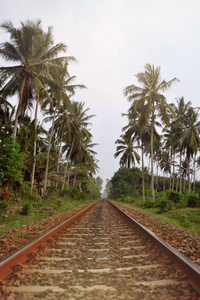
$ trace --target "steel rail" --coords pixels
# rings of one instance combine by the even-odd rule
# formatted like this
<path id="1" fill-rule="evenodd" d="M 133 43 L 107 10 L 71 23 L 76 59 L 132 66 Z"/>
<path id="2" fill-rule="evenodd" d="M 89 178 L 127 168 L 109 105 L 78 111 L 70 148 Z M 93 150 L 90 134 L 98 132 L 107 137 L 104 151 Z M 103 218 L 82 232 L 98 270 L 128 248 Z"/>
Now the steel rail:
<path id="1" fill-rule="evenodd" d="M 172 246 L 159 237 L 154 233 L 143 225 L 134 219 L 113 203 L 111 201 L 107 200 L 110 204 L 114 207 L 124 216 L 129 219 L 131 223 L 135 225 L 144 233 L 156 244 L 157 244 L 159 248 L 161 248 L 163 252 L 165 252 L 173 261 L 174 259 L 174 263 L 172 263 L 173 267 L 177 270 L 181 270 L 185 272 L 188 276 L 188 281 L 199 294 L 200 292 L 200 267 L 185 256 L 179 252 Z"/>
<path id="2" fill-rule="evenodd" d="M 20 264 L 27 260 L 27 255 L 36 250 L 39 246 L 43 244 L 54 235 L 58 232 L 64 227 L 65 227 L 72 222 L 84 214 L 102 200 L 98 200 L 98 201 L 89 206 L 76 214 L 70 218 L 58 225 L 39 237 L 35 239 L 11 255 L 1 261 L 0 262 L 0 280 L 3 280 L 13 272 L 12 268 L 17 264 Z"/>

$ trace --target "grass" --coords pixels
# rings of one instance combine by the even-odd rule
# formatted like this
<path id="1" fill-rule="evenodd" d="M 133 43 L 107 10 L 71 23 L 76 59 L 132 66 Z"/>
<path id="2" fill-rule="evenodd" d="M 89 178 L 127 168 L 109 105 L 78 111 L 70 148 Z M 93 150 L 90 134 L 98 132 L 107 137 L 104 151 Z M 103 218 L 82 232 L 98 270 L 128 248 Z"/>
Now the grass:
<path id="1" fill-rule="evenodd" d="M 69 199 L 59 198 L 54 198 L 56 197 L 52 198 L 51 198 L 37 202 L 25 201 L 20 201 L 20 205 L 23 207 L 27 206 L 27 210 L 26 208 L 25 211 L 28 215 L 23 215 L 19 212 L 16 214 L 9 214 L 2 216 L 0 216 L 0 234 L 8 231 L 14 228 L 17 228 L 24 224 L 31 222 L 40 220 L 48 217 L 55 214 L 69 210 L 79 205 L 81 205 L 86 204 L 91 202 L 91 200 L 77 201 Z M 10 209 L 15 204 L 16 203 L 14 203 L 10 205 Z"/>
<path id="2" fill-rule="evenodd" d="M 191 232 L 196 233 L 200 235 L 200 208 L 188 208 L 190 207 L 182 208 L 178 208 L 174 209 L 161 213 L 160 214 L 158 208 L 143 208 L 139 206 L 135 203 L 127 203 L 123 201 L 116 201 L 122 204 L 124 204 L 131 207 L 139 209 L 145 212 L 150 213 L 153 217 L 155 219 L 170 223 L 177 226 L 188 230 Z"/>

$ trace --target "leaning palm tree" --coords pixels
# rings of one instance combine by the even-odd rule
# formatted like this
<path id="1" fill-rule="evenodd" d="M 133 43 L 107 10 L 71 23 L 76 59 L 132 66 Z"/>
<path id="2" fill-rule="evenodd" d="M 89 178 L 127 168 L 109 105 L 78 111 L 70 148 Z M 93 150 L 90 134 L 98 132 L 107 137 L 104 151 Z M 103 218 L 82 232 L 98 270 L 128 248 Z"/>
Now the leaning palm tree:
<path id="1" fill-rule="evenodd" d="M 142 86 L 142 87 L 137 86 L 132 84 L 124 88 L 124 95 L 128 97 L 128 101 L 134 102 L 135 110 L 142 110 L 143 112 L 140 117 L 139 124 L 141 127 L 145 127 L 149 119 L 151 123 L 151 179 L 152 197 L 155 201 L 154 186 L 154 177 L 153 164 L 154 160 L 153 153 L 153 139 L 155 127 L 156 111 L 164 123 L 168 123 L 169 118 L 167 113 L 173 109 L 167 104 L 165 96 L 161 93 L 170 88 L 173 82 L 177 81 L 177 78 L 173 78 L 171 81 L 161 80 L 160 67 L 155 68 L 154 65 L 146 64 L 144 72 L 138 73 L 136 77 L 138 81 Z"/>

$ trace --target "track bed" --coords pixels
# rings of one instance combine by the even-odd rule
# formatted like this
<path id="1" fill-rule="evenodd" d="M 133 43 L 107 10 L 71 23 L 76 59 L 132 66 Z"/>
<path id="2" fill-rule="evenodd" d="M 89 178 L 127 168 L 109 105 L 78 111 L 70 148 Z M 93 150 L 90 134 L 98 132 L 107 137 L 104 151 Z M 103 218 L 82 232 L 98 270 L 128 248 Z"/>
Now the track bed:
<path id="1" fill-rule="evenodd" d="M 59 299 L 63 300 L 68 299 L 109 299 L 175 299 L 200 299 L 198 294 L 188 281 L 188 276 L 180 270 L 174 269 L 171 258 L 166 255 L 146 234 L 142 232 L 113 207 L 109 202 L 102 200 L 85 214 L 65 227 L 44 244 L 36 251 L 28 255 L 26 261 L 22 264 L 14 267 L 13 271 L 1 284 L 2 299 L 27 299 Z"/>

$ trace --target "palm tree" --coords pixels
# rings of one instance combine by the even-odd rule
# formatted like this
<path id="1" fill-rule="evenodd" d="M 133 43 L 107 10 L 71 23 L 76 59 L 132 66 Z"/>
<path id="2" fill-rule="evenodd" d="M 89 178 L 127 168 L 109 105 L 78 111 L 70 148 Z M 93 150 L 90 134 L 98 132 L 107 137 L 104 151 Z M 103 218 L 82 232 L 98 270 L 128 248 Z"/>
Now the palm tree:
<path id="1" fill-rule="evenodd" d="M 145 173 L 144 168 L 144 153 L 145 147 L 150 141 L 150 128 L 149 124 L 144 128 L 140 128 L 142 127 L 138 126 L 139 112 L 135 112 L 133 107 L 131 106 L 128 112 L 128 114 L 122 114 L 123 116 L 125 115 L 129 116 L 128 117 L 129 122 L 127 126 L 123 127 L 123 129 L 122 129 L 128 136 L 133 138 L 133 140 L 137 141 L 138 145 L 141 149 L 142 165 L 142 177 L 143 195 L 143 201 L 145 201 L 145 181 L 144 177 Z"/>
<path id="2" fill-rule="evenodd" d="M 46 97 L 50 99 L 50 97 L 47 91 L 46 87 L 50 85 L 56 84 L 54 78 L 51 76 L 50 69 L 60 68 L 60 61 L 63 61 L 67 58 L 56 58 L 59 52 L 66 50 L 66 46 L 61 43 L 53 46 L 52 28 L 50 26 L 46 34 L 41 27 L 41 21 L 39 20 L 35 22 L 29 20 L 24 23 L 21 23 L 21 28 L 16 29 L 10 21 L 1 26 L 10 34 L 11 42 L 6 42 L 1 45 L 0 54 L 8 61 L 13 61 L 16 65 L 7 67 L 0 67 L 0 74 L 5 84 L 1 92 L 3 96 L 11 96 L 17 93 L 19 94 L 19 100 L 16 113 L 15 126 L 13 135 L 14 141 L 16 138 L 18 118 L 19 115 L 23 116 L 28 108 L 32 108 L 34 96 L 36 98 L 35 119 L 35 131 L 37 127 L 37 117 L 39 101 L 42 97 Z M 36 161 L 34 159 L 31 180 L 32 185 L 31 190 L 32 190 L 34 179 Z M 35 158 L 36 152 L 36 139 L 35 137 L 34 146 L 34 151 L 33 155 Z"/>
<path id="3" fill-rule="evenodd" d="M 177 107 L 175 104 L 171 104 L 172 107 L 174 111 L 174 116 L 173 114 L 172 120 L 169 127 L 171 129 L 165 129 L 166 133 L 165 138 L 167 139 L 166 142 L 167 145 L 172 147 L 173 148 L 174 156 L 174 161 L 173 166 L 174 164 L 173 170 L 175 166 L 175 156 L 178 151 L 180 159 L 179 166 L 179 179 L 180 183 L 179 188 L 180 194 L 182 191 L 182 184 L 181 167 L 182 163 L 183 147 L 183 136 L 185 128 L 185 118 L 189 108 L 191 106 L 191 102 L 189 100 L 186 104 L 183 97 L 180 98 L 176 99 L 177 103 Z M 177 185 L 177 191 L 178 189 L 178 183 Z M 174 170 L 173 173 L 174 175 Z"/>
<path id="4" fill-rule="evenodd" d="M 82 138 L 87 138 L 91 139 L 91 134 L 89 130 L 88 131 L 88 127 L 90 124 L 88 121 L 95 115 L 87 115 L 89 108 L 84 108 L 85 103 L 84 102 L 80 102 L 72 101 L 72 108 L 69 115 L 70 116 L 69 133 L 67 130 L 66 134 L 67 136 L 65 140 L 65 144 L 63 147 L 63 152 L 67 151 L 66 158 L 67 156 L 67 162 L 65 167 L 64 178 L 65 179 L 67 174 L 68 166 L 73 150 Z M 68 188 L 69 180 L 69 175 L 68 178 L 67 186 Z M 63 181 L 62 190 L 64 187 L 64 183 Z"/>
<path id="5" fill-rule="evenodd" d="M 188 162 L 188 182 L 189 190 L 191 190 L 191 185 L 189 168 L 190 164 L 190 158 L 194 158 L 193 164 L 194 180 L 194 190 L 195 188 L 195 167 L 196 155 L 198 150 L 200 146 L 200 135 L 199 137 L 200 131 L 200 121 L 198 121 L 198 111 L 195 111 L 193 107 L 190 107 L 188 110 L 184 120 L 185 126 L 185 128 L 183 138 L 183 147 L 185 151 L 187 160 Z"/>
<path id="6" fill-rule="evenodd" d="M 135 161 L 140 162 L 140 158 L 139 154 L 134 150 L 138 148 L 137 146 L 133 146 L 133 138 L 126 134 L 120 135 L 121 138 L 116 140 L 115 144 L 119 144 L 116 149 L 116 153 L 114 155 L 115 159 L 116 158 L 121 155 L 122 155 L 120 161 L 120 165 L 123 166 L 127 167 L 129 169 L 131 168 L 131 164 L 135 165 Z"/>
<path id="7" fill-rule="evenodd" d="M 140 116 L 140 118 L 138 123 L 143 129 L 150 119 L 151 125 L 151 179 L 152 197 L 155 201 L 154 186 L 154 181 L 153 164 L 154 160 L 153 153 L 153 139 L 155 127 L 156 111 L 159 116 L 164 123 L 167 123 L 169 119 L 168 112 L 172 110 L 169 104 L 167 104 L 165 96 L 161 93 L 169 89 L 173 82 L 177 81 L 177 78 L 173 78 L 171 81 L 161 80 L 160 71 L 160 67 L 155 68 L 154 65 L 146 64 L 144 72 L 138 73 L 136 77 L 138 81 L 142 86 L 142 87 L 137 86 L 132 84 L 124 88 L 124 95 L 128 97 L 128 101 L 134 101 L 135 110 L 142 110 L 143 112 Z"/>
<path id="8" fill-rule="evenodd" d="M 161 159 L 159 164 L 161 169 L 162 170 L 163 170 L 164 175 L 166 174 L 168 178 L 168 174 L 172 173 L 171 172 L 171 158 L 169 152 L 170 151 L 162 151 L 161 155 Z M 163 190 L 165 190 L 165 176 L 163 176 Z"/>
<path id="9" fill-rule="evenodd" d="M 54 74 L 52 75 L 57 78 L 54 80 L 58 81 L 58 88 L 54 90 L 51 97 L 53 101 L 50 104 L 50 110 L 46 110 L 47 114 L 51 113 L 54 117 L 46 118 L 46 121 L 52 120 L 52 125 L 50 131 L 49 143 L 48 148 L 48 153 L 45 172 L 44 185 L 44 197 L 46 193 L 46 191 L 48 174 L 49 158 L 50 149 L 51 145 L 51 141 L 53 136 L 54 128 L 54 124 L 56 116 L 59 112 L 60 107 L 62 101 L 66 103 L 69 107 L 71 105 L 70 98 L 66 93 L 66 92 L 70 92 L 72 97 L 75 93 L 75 89 L 78 88 L 85 88 L 85 86 L 83 85 L 77 85 L 71 84 L 72 82 L 75 78 L 75 76 L 71 77 L 70 77 L 67 69 L 68 63 L 65 62 L 64 66 L 63 67 L 62 72 L 55 70 Z M 48 98 L 47 101 L 43 102 L 42 108 L 46 107 L 49 103 Z"/>

